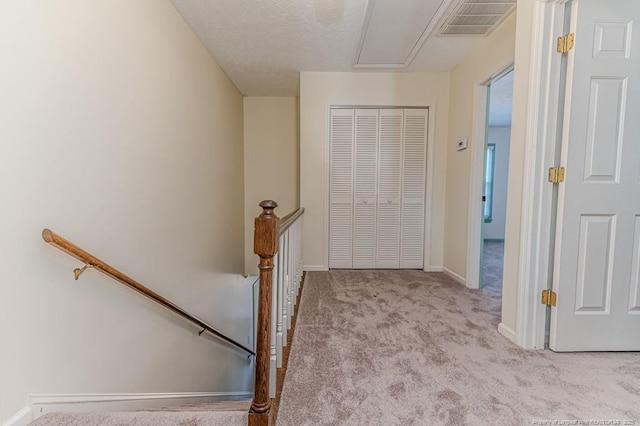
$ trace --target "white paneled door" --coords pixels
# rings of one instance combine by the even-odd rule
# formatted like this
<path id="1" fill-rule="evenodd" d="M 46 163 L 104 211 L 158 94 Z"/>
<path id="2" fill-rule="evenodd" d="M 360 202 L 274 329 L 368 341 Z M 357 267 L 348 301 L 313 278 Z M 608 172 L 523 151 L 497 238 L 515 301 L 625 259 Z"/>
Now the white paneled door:
<path id="1" fill-rule="evenodd" d="M 554 277 L 554 289 L 557 294 L 557 306 L 551 309 L 550 348 L 557 351 L 621 350 L 640 350 L 640 118 L 640 28 L 636 28 L 640 22 L 640 2 L 636 0 L 575 0 L 571 25 L 576 36 L 575 48 L 569 54 L 565 122 L 562 163 L 566 168 L 565 182 L 560 184 Z"/>
<path id="2" fill-rule="evenodd" d="M 331 109 L 330 199 L 330 229 L 329 252 L 330 268 L 404 268 L 419 269 L 423 267 L 426 160 L 428 109 L 363 108 L 359 109 Z"/>

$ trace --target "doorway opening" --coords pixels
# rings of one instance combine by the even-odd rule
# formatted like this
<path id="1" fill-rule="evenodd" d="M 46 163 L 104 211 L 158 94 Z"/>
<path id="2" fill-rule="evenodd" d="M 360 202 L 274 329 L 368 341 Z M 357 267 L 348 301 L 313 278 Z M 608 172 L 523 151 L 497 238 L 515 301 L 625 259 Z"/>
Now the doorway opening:
<path id="1" fill-rule="evenodd" d="M 481 227 L 481 258 L 479 276 L 479 287 L 501 293 L 502 287 L 506 212 L 507 192 L 513 94 L 513 67 L 504 73 L 491 80 L 487 87 L 486 119 L 485 124 L 482 210 Z"/>

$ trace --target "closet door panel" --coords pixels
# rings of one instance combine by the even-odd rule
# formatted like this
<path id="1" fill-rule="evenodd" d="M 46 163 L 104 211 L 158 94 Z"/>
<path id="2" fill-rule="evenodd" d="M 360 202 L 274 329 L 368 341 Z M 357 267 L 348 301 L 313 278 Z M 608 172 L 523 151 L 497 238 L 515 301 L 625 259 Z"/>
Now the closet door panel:
<path id="1" fill-rule="evenodd" d="M 424 264 L 423 254 L 424 240 L 424 205 L 419 203 L 404 203 L 402 209 L 402 234 L 401 255 L 400 268 L 407 269 L 422 269 Z"/>
<path id="2" fill-rule="evenodd" d="M 329 268 L 353 268 L 353 213 L 354 153 L 354 109 L 332 109 L 330 117 L 330 179 L 329 264 Z"/>
<path id="3" fill-rule="evenodd" d="M 381 109 L 380 113 L 379 154 L 378 180 L 377 233 L 376 268 L 398 268 L 400 256 L 400 233 L 402 154 L 403 113 L 402 109 Z"/>
<path id="4" fill-rule="evenodd" d="M 375 204 L 361 203 L 354 204 L 354 237 L 353 268 L 358 269 L 375 268 L 376 218 L 376 208 Z"/>
<path id="5" fill-rule="evenodd" d="M 378 206 L 378 229 L 376 261 L 376 267 L 383 269 L 395 269 L 399 268 L 399 241 L 400 205 L 396 203 L 387 203 L 381 202 Z"/>
<path id="6" fill-rule="evenodd" d="M 390 199 L 399 200 L 401 196 L 401 178 L 402 156 L 402 125 L 403 111 L 399 109 L 384 109 L 380 111 L 380 132 L 379 155 L 379 167 L 378 172 L 379 176 L 378 195 L 380 199 Z"/>
<path id="7" fill-rule="evenodd" d="M 423 109 L 332 109 L 330 119 L 330 173 L 329 268 L 422 268 L 424 248 L 425 189 L 428 111 Z"/>
<path id="8" fill-rule="evenodd" d="M 376 228 L 376 204 L 377 182 L 378 122 L 378 109 L 355 109 L 355 167 L 354 190 L 354 237 L 353 268 L 375 268 Z"/>
<path id="9" fill-rule="evenodd" d="M 426 159 L 428 124 L 428 109 L 404 109 L 404 122 L 403 137 L 404 141 L 403 162 L 402 195 L 401 232 L 400 255 L 400 268 L 423 268 L 424 236 Z"/>

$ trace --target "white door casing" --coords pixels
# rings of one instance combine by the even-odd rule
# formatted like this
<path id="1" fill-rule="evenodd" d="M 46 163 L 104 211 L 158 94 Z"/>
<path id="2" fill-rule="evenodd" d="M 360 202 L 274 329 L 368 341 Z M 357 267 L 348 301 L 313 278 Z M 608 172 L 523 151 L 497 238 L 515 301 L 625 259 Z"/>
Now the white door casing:
<path id="1" fill-rule="evenodd" d="M 533 5 L 531 53 L 531 67 L 526 71 L 515 69 L 516 75 L 528 75 L 526 131 L 524 135 L 525 156 L 522 189 L 522 209 L 518 265 L 517 317 L 514 331 L 501 322 L 499 331 L 522 347 L 529 349 L 543 349 L 545 345 L 546 323 L 546 307 L 540 303 L 540 292 L 548 287 L 552 268 L 551 255 L 554 243 L 552 230 L 555 222 L 554 198 L 554 187 L 544 179 L 549 166 L 557 165 L 556 154 L 557 134 L 562 123 L 560 117 L 562 82 L 562 56 L 555 51 L 555 39 L 563 33 L 566 0 L 537 0 Z"/>
<path id="2" fill-rule="evenodd" d="M 576 36 L 576 43 L 568 58 L 562 157 L 561 163 L 566 169 L 565 183 L 560 183 L 553 288 L 557 293 L 557 307 L 551 309 L 550 348 L 557 351 L 614 350 L 640 350 L 640 142 L 640 54 L 640 32 L 635 27 L 640 19 L 640 3 L 636 0 L 618 0 L 611 2 L 592 0 L 575 0 L 572 9 L 572 30 Z"/>

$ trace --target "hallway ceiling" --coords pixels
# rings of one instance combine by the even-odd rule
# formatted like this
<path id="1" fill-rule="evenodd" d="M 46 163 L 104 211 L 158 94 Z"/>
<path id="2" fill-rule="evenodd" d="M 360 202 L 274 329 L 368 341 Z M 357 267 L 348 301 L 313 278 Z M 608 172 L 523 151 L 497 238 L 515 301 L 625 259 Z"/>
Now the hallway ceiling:
<path id="1" fill-rule="evenodd" d="M 422 71 L 438 72 L 449 71 L 467 55 L 483 38 L 476 36 L 441 37 L 436 35 L 452 7 L 458 5 L 457 0 L 312 0 L 302 2 L 295 0 L 171 0 L 175 6 L 241 92 L 248 96 L 297 96 L 299 91 L 299 71 L 306 71 Z M 472 3 L 504 4 L 503 10 L 515 7 L 515 0 L 465 0 Z"/>

